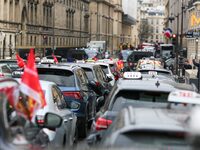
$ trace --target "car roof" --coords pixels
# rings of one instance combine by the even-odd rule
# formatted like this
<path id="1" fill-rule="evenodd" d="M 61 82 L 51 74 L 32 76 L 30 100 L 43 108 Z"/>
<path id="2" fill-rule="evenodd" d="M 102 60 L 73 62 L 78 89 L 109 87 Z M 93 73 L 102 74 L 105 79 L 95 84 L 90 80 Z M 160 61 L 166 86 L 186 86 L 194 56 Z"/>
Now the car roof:
<path id="1" fill-rule="evenodd" d="M 98 64 L 92 63 L 60 63 L 59 65 L 63 66 L 61 65 L 65 66 L 69 66 L 68 65 L 82 67 L 93 68 L 95 66 L 100 66 Z"/>
<path id="2" fill-rule="evenodd" d="M 185 125 L 184 122 L 186 122 L 189 116 L 189 112 L 184 113 L 174 110 L 167 109 L 149 108 L 134 108 L 130 106 L 124 110 L 123 109 L 124 125 L 125 129 L 124 130 L 128 131 L 136 129 L 154 130 L 158 130 L 179 131 L 185 131 L 187 130 Z"/>
<path id="3" fill-rule="evenodd" d="M 145 70 L 145 68 L 138 70 L 142 72 L 143 71 L 158 71 L 167 72 L 171 73 L 171 71 L 163 68 L 157 68 L 156 66 L 155 70 L 153 67 L 152 69 L 146 68 Z"/>
<path id="4" fill-rule="evenodd" d="M 101 65 L 109 67 L 109 64 L 104 62 L 94 62 L 94 64 Z"/>
<path id="5" fill-rule="evenodd" d="M 76 65 L 67 65 L 53 64 L 41 64 L 37 65 L 37 68 L 44 68 L 57 69 L 68 70 L 73 71 L 73 69 L 79 67 L 78 65 L 74 66 Z"/>
<path id="6" fill-rule="evenodd" d="M 192 85 L 187 84 L 177 83 L 174 81 L 169 81 L 163 80 L 165 81 L 157 80 L 150 80 L 146 79 L 140 80 L 132 80 L 120 79 L 118 82 L 118 86 L 119 90 L 137 90 L 150 91 L 154 91 L 171 92 L 173 90 L 178 89 L 182 89 L 187 90 L 194 91 L 196 90 L 194 86 Z"/>
<path id="7" fill-rule="evenodd" d="M 42 88 L 42 89 L 46 89 L 46 87 L 48 87 L 50 85 L 57 85 L 53 82 L 43 80 L 39 80 L 40 84 Z M 19 78 L 13 78 L 19 83 L 21 83 L 21 79 Z"/>

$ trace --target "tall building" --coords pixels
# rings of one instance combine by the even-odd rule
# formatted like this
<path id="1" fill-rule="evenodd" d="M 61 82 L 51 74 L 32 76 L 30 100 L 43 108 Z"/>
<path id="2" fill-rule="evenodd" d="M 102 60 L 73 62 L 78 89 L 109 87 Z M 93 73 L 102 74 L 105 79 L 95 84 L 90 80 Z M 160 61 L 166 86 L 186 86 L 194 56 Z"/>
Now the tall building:
<path id="1" fill-rule="evenodd" d="M 164 1 L 162 0 L 140 0 L 139 2 L 140 6 L 137 8 L 139 9 L 138 12 L 140 15 L 139 31 L 139 35 L 140 43 L 145 42 L 149 42 L 153 43 L 158 42 L 164 42 L 163 29 L 165 27 L 164 24 L 164 17 L 165 19 L 164 12 Z"/>
<path id="2" fill-rule="evenodd" d="M 22 56 L 26 52 L 31 48 L 35 48 L 36 54 L 39 55 L 50 54 L 53 50 L 57 52 L 61 50 L 65 50 L 69 48 L 86 46 L 86 44 L 89 40 L 89 0 L 25 0 L 0 0 L 0 52 L 0 58 L 4 58 L 9 56 L 12 57 L 14 52 L 18 51 Z"/>
<path id="3" fill-rule="evenodd" d="M 178 54 L 181 54 L 180 49 L 185 50 L 184 52 L 184 56 L 188 55 L 189 58 L 191 54 L 190 50 L 195 49 L 193 46 L 195 42 L 192 39 L 191 41 L 186 39 L 185 33 L 188 31 L 189 23 L 189 14 L 192 7 L 194 8 L 193 6 L 193 2 L 190 6 L 189 4 L 189 0 L 166 0 L 165 7 L 167 14 L 165 21 L 165 27 L 171 28 L 173 32 L 173 34 L 176 34 L 178 39 L 178 43 L 177 47 L 178 51 Z M 170 40 L 166 41 L 166 42 L 170 43 L 171 42 Z M 192 12 L 193 14 L 193 11 Z"/>
<path id="4" fill-rule="evenodd" d="M 118 50 L 120 47 L 121 41 L 122 43 L 122 37 L 121 39 L 122 33 L 122 16 L 123 12 L 122 7 L 122 0 L 115 0 L 114 2 L 114 6 L 115 4 L 113 19 L 114 17 L 113 24 L 114 22 L 113 27 L 113 50 Z"/>
<path id="5" fill-rule="evenodd" d="M 90 40 L 95 41 L 106 41 L 107 49 L 111 51 L 113 50 L 113 29 L 114 17 L 113 19 L 114 10 L 115 6 L 113 1 L 111 0 L 91 0 L 89 5 L 90 15 Z M 119 18 L 120 20 L 120 17 Z"/>

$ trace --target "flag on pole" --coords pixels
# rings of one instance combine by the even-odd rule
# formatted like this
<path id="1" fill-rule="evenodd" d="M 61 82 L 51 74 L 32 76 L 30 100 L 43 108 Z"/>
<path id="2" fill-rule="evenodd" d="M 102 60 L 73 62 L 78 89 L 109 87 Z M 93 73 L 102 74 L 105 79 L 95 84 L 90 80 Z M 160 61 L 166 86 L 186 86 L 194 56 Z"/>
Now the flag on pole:
<path id="1" fill-rule="evenodd" d="M 166 28 L 166 30 L 165 28 L 163 32 L 165 37 L 167 38 L 171 38 L 172 36 L 172 30 L 170 28 Z"/>
<path id="2" fill-rule="evenodd" d="M 12 107 L 16 107 L 14 106 L 17 104 L 19 96 L 19 86 L 17 82 L 15 81 L 9 80 L 10 81 L 6 80 L 5 81 L 1 81 L 1 83 L 6 85 L 5 87 L 1 87 L 0 89 L 0 93 L 4 93 L 7 98 L 7 99 L 9 103 Z M 14 82 L 12 83 L 8 83 L 10 82 Z M 13 84 L 15 82 L 17 83 Z"/>
<path id="3" fill-rule="evenodd" d="M 25 64 L 24 60 L 17 54 L 16 53 L 17 64 L 20 68 L 24 68 Z"/>
<path id="4" fill-rule="evenodd" d="M 53 58 L 55 63 L 58 64 L 58 62 L 57 58 L 53 53 L 52 56 Z"/>
<path id="5" fill-rule="evenodd" d="M 38 109 L 43 108 L 46 104 L 45 97 L 44 99 L 44 94 L 40 85 L 39 78 L 36 68 L 35 63 L 35 58 L 34 51 L 35 50 L 31 49 L 28 57 L 27 64 L 25 67 L 24 72 L 22 76 L 20 88 L 20 90 L 23 94 L 27 96 L 26 98 L 27 98 L 25 102 L 23 101 L 17 106 L 19 109 L 25 104 L 27 107 L 23 110 L 27 112 L 25 115 L 27 116 L 27 118 L 31 120 L 34 115 Z"/>

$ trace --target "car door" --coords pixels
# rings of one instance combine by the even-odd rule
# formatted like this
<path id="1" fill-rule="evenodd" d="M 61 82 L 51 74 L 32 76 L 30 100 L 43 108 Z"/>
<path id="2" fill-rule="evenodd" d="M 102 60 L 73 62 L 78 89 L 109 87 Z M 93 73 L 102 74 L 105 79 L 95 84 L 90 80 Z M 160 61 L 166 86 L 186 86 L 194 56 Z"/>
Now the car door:
<path id="1" fill-rule="evenodd" d="M 79 87 L 84 94 L 83 94 L 87 101 L 87 105 L 88 113 L 89 116 L 87 117 L 90 119 L 94 117 L 96 105 L 96 95 L 93 91 L 89 89 L 88 84 L 89 82 L 87 77 L 83 69 L 79 69 L 75 72 L 77 72 L 77 76 L 79 83 Z"/>
<path id="2" fill-rule="evenodd" d="M 61 136 L 59 137 L 64 137 L 65 135 L 65 139 L 67 143 L 70 143 L 73 138 L 74 137 L 70 137 L 74 135 L 75 131 L 75 129 L 73 129 L 73 118 L 72 114 L 73 115 L 70 111 L 66 109 L 66 105 L 63 94 L 62 93 L 58 87 L 56 86 L 52 86 L 52 94 L 54 102 L 56 109 L 60 116 L 61 115 L 63 119 L 63 122 L 64 128 L 62 128 L 58 131 L 57 131 Z M 59 139 L 62 140 L 64 139 Z"/>

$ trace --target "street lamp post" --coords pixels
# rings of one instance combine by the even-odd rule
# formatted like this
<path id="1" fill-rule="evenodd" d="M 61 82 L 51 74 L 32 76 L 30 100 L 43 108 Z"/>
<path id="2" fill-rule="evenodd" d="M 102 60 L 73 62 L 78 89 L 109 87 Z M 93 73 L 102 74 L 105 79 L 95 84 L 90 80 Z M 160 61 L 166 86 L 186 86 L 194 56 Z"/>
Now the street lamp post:
<path id="1" fill-rule="evenodd" d="M 198 59 L 198 45 L 199 39 L 197 37 L 195 40 L 196 46 L 195 47 L 196 49 L 195 58 Z"/>

